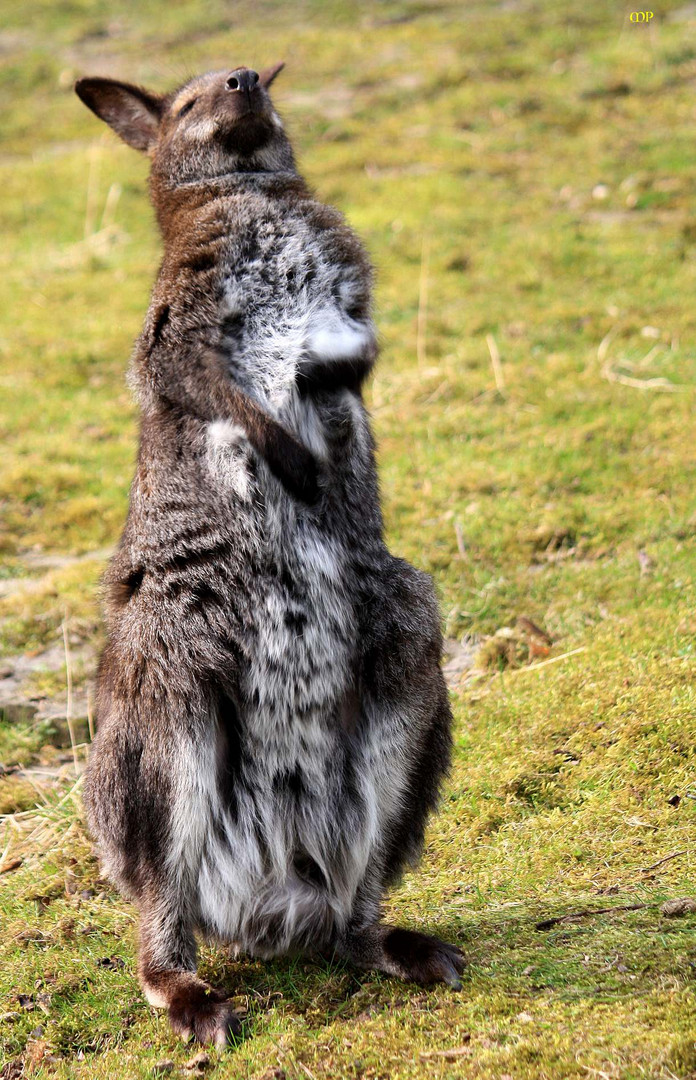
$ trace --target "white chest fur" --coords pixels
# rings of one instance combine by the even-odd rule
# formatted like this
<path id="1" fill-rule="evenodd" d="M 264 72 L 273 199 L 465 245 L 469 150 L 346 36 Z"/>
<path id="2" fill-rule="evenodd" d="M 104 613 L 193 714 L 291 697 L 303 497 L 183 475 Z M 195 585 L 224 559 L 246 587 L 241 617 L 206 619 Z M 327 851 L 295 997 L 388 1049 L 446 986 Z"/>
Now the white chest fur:
<path id="1" fill-rule="evenodd" d="M 302 217 L 291 215 L 271 221 L 262 231 L 249 222 L 246 249 L 252 248 L 254 256 L 240 259 L 231 254 L 229 272 L 222 282 L 218 313 L 223 327 L 230 328 L 225 339 L 229 352 L 231 373 L 245 389 L 274 410 L 283 410 L 293 391 L 299 365 L 308 358 L 325 363 L 355 359 L 374 351 L 375 329 L 368 312 L 369 287 L 363 266 L 337 259 L 335 239 L 329 231 L 311 229 Z M 276 212 L 269 206 L 269 216 Z"/>

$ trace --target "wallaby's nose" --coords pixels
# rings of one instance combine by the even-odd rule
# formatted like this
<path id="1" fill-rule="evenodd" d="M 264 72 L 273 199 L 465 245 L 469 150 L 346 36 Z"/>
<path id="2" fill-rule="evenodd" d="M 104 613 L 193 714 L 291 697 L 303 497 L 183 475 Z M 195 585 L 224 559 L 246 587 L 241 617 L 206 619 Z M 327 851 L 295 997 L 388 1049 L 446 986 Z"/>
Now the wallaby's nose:
<path id="1" fill-rule="evenodd" d="M 226 88 L 231 91 L 239 92 L 238 91 L 247 92 L 253 89 L 259 81 L 259 76 L 257 72 L 247 68 L 240 68 L 231 72 L 226 81 Z"/>

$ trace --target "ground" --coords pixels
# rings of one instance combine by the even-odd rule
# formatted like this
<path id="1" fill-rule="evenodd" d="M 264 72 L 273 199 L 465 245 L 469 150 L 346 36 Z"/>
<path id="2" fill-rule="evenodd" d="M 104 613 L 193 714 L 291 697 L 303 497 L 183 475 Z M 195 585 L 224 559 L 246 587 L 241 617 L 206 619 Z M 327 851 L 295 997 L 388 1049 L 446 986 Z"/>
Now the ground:
<path id="1" fill-rule="evenodd" d="M 4 140 L 0 153 L 2 444 L 0 563 L 0 803 L 6 839 L 0 844 L 0 1076 L 130 1078 L 209 1071 L 215 1077 L 514 1078 L 684 1078 L 696 1076 L 696 916 L 687 903 L 671 916 L 665 902 L 692 896 L 696 783 L 694 657 L 696 310 L 696 5 L 661 0 L 650 22 L 631 23 L 628 7 L 596 0 L 570 5 L 545 0 L 250 3 L 27 0 L 3 12 L 0 53 Z M 449 670 L 456 723 L 456 759 L 421 865 L 389 899 L 389 918 L 457 940 L 469 958 L 462 991 L 429 990 L 302 959 L 259 964 L 203 949 L 203 968 L 247 1010 L 240 1045 L 186 1070 L 194 1049 L 179 1045 L 139 993 L 134 974 L 134 910 L 100 879 L 82 825 L 79 774 L 90 732 L 89 678 L 101 636 L 97 582 L 125 515 L 136 440 L 136 413 L 123 377 L 160 251 L 145 188 L 146 162 L 107 133 L 71 92 L 78 74 L 113 74 L 164 89 L 205 68 L 274 63 L 288 61 L 274 88 L 304 171 L 322 198 L 339 206 L 365 239 L 378 271 L 377 312 L 383 352 L 367 396 L 376 431 L 388 538 L 393 550 L 434 575 L 453 661 Z"/>

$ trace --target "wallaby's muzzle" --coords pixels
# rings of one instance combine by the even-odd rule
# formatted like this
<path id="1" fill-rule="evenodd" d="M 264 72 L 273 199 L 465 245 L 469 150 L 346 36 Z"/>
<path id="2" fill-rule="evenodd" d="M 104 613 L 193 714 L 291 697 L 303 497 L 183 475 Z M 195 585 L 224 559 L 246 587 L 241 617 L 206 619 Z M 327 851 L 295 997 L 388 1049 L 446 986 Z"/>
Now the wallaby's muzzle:
<path id="1" fill-rule="evenodd" d="M 230 73 L 226 81 L 226 90 L 233 92 L 244 92 L 249 93 L 256 87 L 259 82 L 259 76 L 257 72 L 247 68 L 240 68 Z"/>
<path id="2" fill-rule="evenodd" d="M 231 104 L 233 114 L 240 119 L 249 115 L 262 116 L 270 111 L 270 103 L 266 95 L 261 92 L 263 84 L 258 73 L 250 68 L 240 67 L 229 73 L 224 82 L 224 91 L 223 95 L 228 101 L 220 103 L 226 106 L 226 115 Z"/>

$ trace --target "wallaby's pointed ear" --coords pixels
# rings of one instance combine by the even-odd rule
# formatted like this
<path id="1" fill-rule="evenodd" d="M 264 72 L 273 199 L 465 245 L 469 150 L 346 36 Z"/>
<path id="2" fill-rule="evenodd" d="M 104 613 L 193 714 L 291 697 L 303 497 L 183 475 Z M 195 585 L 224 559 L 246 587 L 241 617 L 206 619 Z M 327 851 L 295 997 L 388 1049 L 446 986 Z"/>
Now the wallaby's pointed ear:
<path id="1" fill-rule="evenodd" d="M 80 78 L 75 85 L 75 91 L 80 98 L 96 115 L 107 123 L 124 141 L 137 150 L 148 151 L 157 139 L 159 125 L 164 106 L 164 99 L 137 86 L 105 78 Z"/>
<path id="2" fill-rule="evenodd" d="M 267 89 L 271 84 L 278 74 L 282 71 L 285 66 L 285 62 L 280 62 L 262 71 L 259 76 L 259 81 L 262 86 Z"/>

